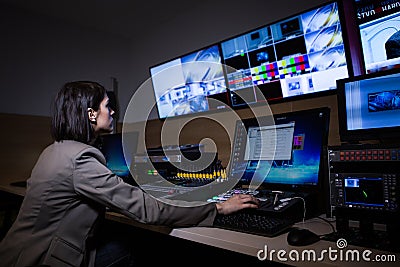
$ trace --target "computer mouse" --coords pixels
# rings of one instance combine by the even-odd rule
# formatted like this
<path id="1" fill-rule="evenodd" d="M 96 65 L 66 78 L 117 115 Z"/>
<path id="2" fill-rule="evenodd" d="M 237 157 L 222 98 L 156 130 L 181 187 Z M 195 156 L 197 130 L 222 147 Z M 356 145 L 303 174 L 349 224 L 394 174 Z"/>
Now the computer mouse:
<path id="1" fill-rule="evenodd" d="M 320 240 L 320 237 L 315 233 L 307 229 L 295 228 L 291 230 L 290 230 L 287 236 L 287 241 L 289 245 L 296 246 L 304 246 L 312 244 Z"/>

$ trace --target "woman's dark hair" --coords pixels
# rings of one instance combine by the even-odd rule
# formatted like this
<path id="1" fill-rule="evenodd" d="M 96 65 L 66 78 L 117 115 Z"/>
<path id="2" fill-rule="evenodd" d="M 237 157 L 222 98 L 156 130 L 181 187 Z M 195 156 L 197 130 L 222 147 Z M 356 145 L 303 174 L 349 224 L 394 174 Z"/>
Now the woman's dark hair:
<path id="1" fill-rule="evenodd" d="M 91 143 L 95 139 L 94 132 L 88 117 L 88 108 L 91 108 L 96 111 L 99 110 L 100 105 L 106 94 L 106 89 L 101 85 L 95 82 L 86 81 L 67 82 L 61 89 L 56 96 L 53 105 L 53 115 L 51 129 L 52 135 L 55 141 L 68 140 L 75 140 L 87 144 Z"/>

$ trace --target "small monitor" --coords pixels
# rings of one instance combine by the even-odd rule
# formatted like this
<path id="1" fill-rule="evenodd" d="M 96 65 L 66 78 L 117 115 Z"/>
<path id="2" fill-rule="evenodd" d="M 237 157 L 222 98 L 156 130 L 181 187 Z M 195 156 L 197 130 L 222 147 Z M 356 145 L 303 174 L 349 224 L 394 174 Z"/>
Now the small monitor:
<path id="1" fill-rule="evenodd" d="M 377 0 L 355 0 L 355 4 L 360 35 L 364 62 L 366 73 L 370 73 L 400 67 L 400 5 L 397 1 Z"/>
<path id="2" fill-rule="evenodd" d="M 385 206 L 384 189 L 384 179 L 381 177 L 346 177 L 344 180 L 344 187 L 345 205 L 351 206 L 351 205 L 355 206 L 359 205 L 365 207 L 380 208 Z"/>
<path id="3" fill-rule="evenodd" d="M 315 192 L 319 190 L 322 185 L 322 181 L 327 171 L 324 158 L 327 149 L 330 108 L 318 108 L 316 109 L 304 110 L 274 115 L 272 121 L 266 117 L 245 119 L 237 122 L 231 164 L 229 170 L 230 176 L 239 178 L 242 185 L 251 185 L 253 179 L 259 182 L 259 187 L 266 189 L 288 191 Z M 275 138 L 275 143 L 271 138 Z M 262 147 L 259 142 L 263 142 Z"/>
<path id="4" fill-rule="evenodd" d="M 394 69 L 354 77 L 340 80 L 337 81 L 338 87 L 338 102 L 339 128 L 340 138 L 342 142 L 356 143 L 362 141 L 373 140 L 383 142 L 389 142 L 397 139 L 400 133 L 400 69 Z"/>

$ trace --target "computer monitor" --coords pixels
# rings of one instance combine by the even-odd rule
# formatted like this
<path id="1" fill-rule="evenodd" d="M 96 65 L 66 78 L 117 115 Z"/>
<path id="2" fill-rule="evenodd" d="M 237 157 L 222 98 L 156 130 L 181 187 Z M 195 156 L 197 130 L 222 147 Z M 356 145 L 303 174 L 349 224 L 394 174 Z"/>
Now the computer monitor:
<path id="1" fill-rule="evenodd" d="M 384 142 L 396 142 L 400 133 L 400 91 L 398 86 L 400 82 L 400 68 L 384 71 L 343 79 L 337 81 L 338 89 L 337 99 L 338 103 L 339 127 L 340 138 L 342 142 L 355 143 L 370 140 Z"/>
<path id="2" fill-rule="evenodd" d="M 216 111 L 227 108 L 229 106 L 227 97 L 225 79 L 221 62 L 220 46 L 216 44 L 151 67 L 150 66 L 151 79 L 159 118 L 162 119 L 176 117 L 186 115 L 194 115 L 209 111 Z"/>
<path id="3" fill-rule="evenodd" d="M 323 181 L 327 175 L 326 159 L 330 112 L 330 108 L 317 108 L 273 115 L 273 120 L 267 117 L 243 119 L 237 122 L 234 145 L 229 170 L 230 177 L 237 177 L 242 185 L 251 185 L 252 181 L 256 181 L 261 189 L 288 191 L 311 193 L 321 192 L 323 185 Z"/>
<path id="4" fill-rule="evenodd" d="M 137 151 L 138 137 L 138 132 L 128 132 L 126 133 L 117 133 L 102 135 L 101 138 L 100 149 L 104 156 L 106 160 L 107 167 L 114 173 L 129 183 L 133 183 L 132 176 L 130 172 L 130 166 L 132 159 L 134 155 Z M 122 140 L 124 137 L 124 145 Z M 126 150 L 124 154 L 124 149 L 128 150 Z"/>
<path id="5" fill-rule="evenodd" d="M 292 100 L 335 92 L 337 79 L 349 77 L 348 60 L 349 55 L 346 44 L 345 26 L 342 13 L 341 1 L 331 2 L 290 17 L 234 37 L 221 42 L 223 61 L 227 75 L 227 84 L 229 91 L 232 108 L 238 108 L 260 103 L 268 102 L 273 103 Z"/>
<path id="6" fill-rule="evenodd" d="M 370 73 L 384 70 L 392 68 L 400 68 L 400 5 L 397 1 L 377 0 L 354 0 L 355 4 L 357 19 L 362 46 L 363 58 L 366 73 Z"/>

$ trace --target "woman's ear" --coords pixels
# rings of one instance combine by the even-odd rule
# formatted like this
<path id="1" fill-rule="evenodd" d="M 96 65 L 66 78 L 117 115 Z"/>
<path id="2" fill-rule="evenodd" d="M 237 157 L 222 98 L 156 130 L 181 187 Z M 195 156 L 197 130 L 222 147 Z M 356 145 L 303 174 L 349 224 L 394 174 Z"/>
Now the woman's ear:
<path id="1" fill-rule="evenodd" d="M 88 116 L 90 121 L 94 123 L 95 121 L 96 123 L 97 113 L 93 108 L 92 108 L 88 108 Z"/>

